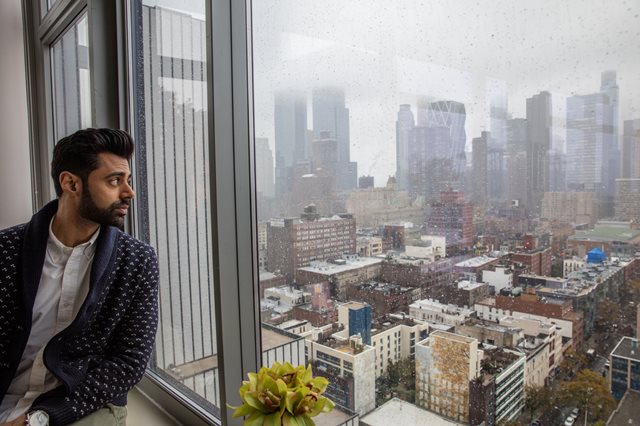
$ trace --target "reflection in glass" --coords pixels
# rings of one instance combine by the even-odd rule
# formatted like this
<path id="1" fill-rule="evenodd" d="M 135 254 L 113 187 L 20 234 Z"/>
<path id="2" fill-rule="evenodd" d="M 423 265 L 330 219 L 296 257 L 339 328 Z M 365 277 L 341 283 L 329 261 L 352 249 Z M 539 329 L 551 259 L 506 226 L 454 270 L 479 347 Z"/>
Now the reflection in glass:
<path id="1" fill-rule="evenodd" d="M 345 412 L 380 417 L 384 411 L 411 410 L 411 404 L 464 424 L 497 424 L 503 421 L 532 422 L 523 409 L 534 388 L 549 388 L 557 395 L 571 381 L 575 360 L 564 356 L 570 348 L 582 355 L 589 347 L 605 359 L 624 331 L 632 335 L 638 300 L 625 304 L 640 236 L 640 150 L 638 5 L 569 1 L 560 6 L 553 2 L 343 1 L 252 1 L 253 86 L 254 90 L 260 291 L 263 323 L 305 338 L 306 361 L 332 382 L 327 392 Z M 546 424 L 564 423 L 564 410 L 532 413 Z M 613 315 L 598 307 L 606 299 L 624 307 Z M 577 401 L 555 400 L 547 406 L 577 406 Z M 599 371 L 596 362 L 579 366 Z"/>
<path id="2" fill-rule="evenodd" d="M 220 405 L 213 305 L 213 278 L 209 203 L 206 72 L 204 1 L 181 2 L 178 9 L 171 1 L 145 1 L 136 3 L 134 29 L 139 42 L 137 54 L 140 88 L 136 94 L 137 112 L 137 155 L 138 201 L 141 212 L 139 223 L 140 233 L 156 248 L 160 261 L 160 316 L 155 355 L 150 367 L 214 414 Z"/>
<path id="3" fill-rule="evenodd" d="M 86 11 L 76 23 L 69 28 L 51 47 L 51 62 L 53 89 L 54 140 L 57 140 L 77 130 L 91 126 L 91 102 L 88 45 L 88 24 Z"/>

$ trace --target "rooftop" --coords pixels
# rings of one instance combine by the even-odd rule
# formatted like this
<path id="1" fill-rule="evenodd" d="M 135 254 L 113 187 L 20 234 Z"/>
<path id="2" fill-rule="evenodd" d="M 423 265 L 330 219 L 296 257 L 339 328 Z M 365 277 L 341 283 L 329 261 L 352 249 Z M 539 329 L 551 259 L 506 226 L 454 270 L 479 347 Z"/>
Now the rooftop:
<path id="1" fill-rule="evenodd" d="M 631 426 L 640 424 L 637 419 L 640 419 L 640 392 L 628 390 L 623 397 L 615 411 L 611 415 L 606 424 L 608 426 Z"/>
<path id="2" fill-rule="evenodd" d="M 387 295 L 392 295 L 405 293 L 411 291 L 415 291 L 415 289 L 410 287 L 403 287 L 399 285 L 395 284 L 385 283 L 372 281 L 367 283 L 360 284 L 356 286 L 360 291 L 378 292 Z"/>
<path id="3" fill-rule="evenodd" d="M 419 425 L 442 426 L 456 426 L 461 424 L 440 416 L 432 412 L 425 410 L 405 401 L 395 398 L 393 398 L 377 408 L 373 411 L 360 418 L 360 424 L 364 426 L 386 426 L 391 424 L 400 425 Z M 317 418 L 323 417 L 322 415 Z"/>
<path id="4" fill-rule="evenodd" d="M 394 327 L 401 325 L 412 327 L 419 323 L 408 317 L 406 318 L 397 318 L 393 316 L 385 316 L 372 322 L 371 329 L 372 335 L 380 333 Z"/>
<path id="5" fill-rule="evenodd" d="M 612 356 L 621 357 L 638 361 L 640 361 L 640 344 L 638 340 L 630 337 L 624 336 L 620 341 L 611 353 Z"/>
<path id="6" fill-rule="evenodd" d="M 457 267 L 479 267 L 487 264 L 488 263 L 493 262 L 497 260 L 497 258 L 486 256 L 482 255 L 484 256 L 480 256 L 465 260 L 460 262 L 455 265 Z"/>
<path id="7" fill-rule="evenodd" d="M 323 261 L 311 262 L 311 265 L 306 267 L 298 268 L 298 271 L 305 271 L 329 276 L 337 273 L 349 271 L 364 267 L 371 266 L 382 263 L 383 259 L 374 257 L 355 257 L 344 261 L 344 264 L 337 264 Z"/>
<path id="8" fill-rule="evenodd" d="M 450 314 L 455 315 L 471 315 L 474 311 L 473 309 L 461 307 L 453 304 L 444 304 L 432 299 L 424 299 L 413 302 L 409 306 L 410 309 L 425 310 L 438 310 L 442 313 Z"/>
<path id="9" fill-rule="evenodd" d="M 518 355 L 511 351 L 505 350 L 502 348 L 498 348 L 494 349 L 485 349 L 484 353 L 484 357 L 482 360 L 482 373 L 488 374 L 497 375 L 506 369 L 512 364 L 520 359 L 523 355 Z"/>
<path id="10" fill-rule="evenodd" d="M 568 238 L 572 240 L 582 241 L 584 240 L 597 241 L 604 241 L 602 242 L 614 241 L 631 242 L 636 239 L 640 239 L 640 230 L 637 230 L 619 227 L 597 227 L 591 230 L 581 231 L 577 231 L 575 235 Z"/>

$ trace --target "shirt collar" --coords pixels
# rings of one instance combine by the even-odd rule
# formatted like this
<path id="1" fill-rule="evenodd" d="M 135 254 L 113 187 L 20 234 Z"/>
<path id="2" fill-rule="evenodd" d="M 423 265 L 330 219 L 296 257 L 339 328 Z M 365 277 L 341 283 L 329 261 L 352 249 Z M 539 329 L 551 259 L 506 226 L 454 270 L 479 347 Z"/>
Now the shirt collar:
<path id="1" fill-rule="evenodd" d="M 94 255 L 96 246 L 95 243 L 99 235 L 101 227 L 96 230 L 89 240 L 74 247 L 69 247 L 63 244 L 55 235 L 52 230 L 52 226 L 54 218 L 52 218 L 49 225 L 49 248 L 53 250 L 58 254 L 66 257 L 70 256 L 72 251 L 77 248 L 81 249 L 84 256 L 89 259 Z"/>

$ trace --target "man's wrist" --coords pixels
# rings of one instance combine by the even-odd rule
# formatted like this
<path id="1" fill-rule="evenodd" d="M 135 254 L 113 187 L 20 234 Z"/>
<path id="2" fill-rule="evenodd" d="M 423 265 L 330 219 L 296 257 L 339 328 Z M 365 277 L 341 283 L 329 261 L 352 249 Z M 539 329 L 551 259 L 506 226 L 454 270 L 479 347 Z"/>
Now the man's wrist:
<path id="1" fill-rule="evenodd" d="M 26 416 L 26 421 L 25 425 L 30 426 L 49 426 L 49 416 L 45 411 L 41 410 L 35 410 L 30 412 Z"/>

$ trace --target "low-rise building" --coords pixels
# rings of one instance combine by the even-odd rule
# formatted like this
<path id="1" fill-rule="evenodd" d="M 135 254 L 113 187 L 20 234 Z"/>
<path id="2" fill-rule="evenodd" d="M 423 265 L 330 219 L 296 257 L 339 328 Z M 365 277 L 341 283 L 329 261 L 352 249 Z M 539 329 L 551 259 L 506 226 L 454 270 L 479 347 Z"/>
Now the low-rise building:
<path id="1" fill-rule="evenodd" d="M 454 269 L 454 273 L 462 274 L 470 276 L 474 276 L 476 280 L 480 281 L 482 277 L 482 271 L 489 270 L 497 265 L 500 259 L 498 258 L 483 255 L 461 261 L 455 264 Z"/>
<path id="2" fill-rule="evenodd" d="M 431 411 L 465 424 L 469 423 L 470 391 L 469 382 L 479 377 L 483 352 L 479 347 L 476 339 L 441 331 L 435 331 L 430 334 L 428 338 L 418 343 L 416 347 L 416 404 Z"/>
<path id="3" fill-rule="evenodd" d="M 474 308 L 477 313 L 478 318 L 489 321 L 498 322 L 503 318 L 509 316 L 532 319 L 550 323 L 558 327 L 558 333 L 575 348 L 580 348 L 583 342 L 584 316 L 582 312 L 574 311 L 571 301 L 548 300 L 542 298 L 534 293 L 525 293 L 517 296 L 504 296 L 498 295 L 494 297 L 485 299 L 475 304 Z"/>
<path id="4" fill-rule="evenodd" d="M 584 268 L 569 274 L 560 287 L 544 287 L 536 289 L 536 294 L 547 300 L 571 301 L 574 311 L 584 313 L 584 335 L 589 337 L 593 330 L 598 306 L 603 300 L 619 301 L 620 290 L 624 282 L 624 268 L 627 263 L 615 260 L 607 261 L 597 264 L 589 264 Z"/>
<path id="5" fill-rule="evenodd" d="M 363 417 L 359 421 L 360 426 L 416 425 L 443 426 L 461 426 L 461 423 L 449 420 L 432 412 L 420 408 L 410 403 L 394 397 Z"/>
<path id="6" fill-rule="evenodd" d="M 493 322 L 471 319 L 455 328 L 457 334 L 477 339 L 481 343 L 493 346 L 502 347 L 510 347 L 515 348 L 525 338 L 523 329 L 515 327 L 504 326 Z"/>
<path id="7" fill-rule="evenodd" d="M 527 374 L 525 376 L 525 385 L 532 385 L 543 386 L 546 382 L 547 377 L 552 377 L 560 365 L 563 359 L 563 350 L 562 337 L 558 330 L 558 327 L 547 320 L 543 320 L 510 316 L 502 318 L 499 323 L 505 326 L 518 328 L 524 331 L 525 338 L 517 347 L 527 354 Z M 546 352 L 546 354 L 539 354 L 540 350 Z"/>
<path id="8" fill-rule="evenodd" d="M 347 341 L 328 338 L 317 342 L 305 338 L 307 361 L 311 363 L 314 373 L 325 377 L 330 381 L 325 394 L 338 405 L 353 411 L 361 415 L 371 411 L 375 408 L 375 370 L 370 367 L 375 364 L 376 351 L 372 346 L 366 345 L 358 337 L 352 337 Z"/>
<path id="9" fill-rule="evenodd" d="M 346 291 L 347 299 L 369 303 L 373 308 L 375 316 L 379 316 L 399 312 L 407 312 L 410 304 L 415 301 L 420 299 L 421 292 L 419 288 L 405 287 L 399 285 L 372 281 L 366 283 L 349 286 Z"/>
<path id="10" fill-rule="evenodd" d="M 490 295 L 490 287 L 485 283 L 466 280 L 460 280 L 457 282 L 453 282 L 448 285 L 441 286 L 437 294 L 439 300 L 444 303 L 470 307 L 474 305 L 478 301 L 482 300 Z"/>
<path id="11" fill-rule="evenodd" d="M 598 222 L 594 228 L 590 230 L 580 230 L 568 238 L 567 243 L 569 249 L 577 256 L 582 257 L 594 248 L 599 248 L 610 256 L 626 256 L 633 255 L 640 250 L 640 229 L 632 229 L 630 222 Z"/>
<path id="12" fill-rule="evenodd" d="M 490 286 L 493 294 L 497 294 L 504 289 L 508 289 L 513 287 L 513 273 L 511 270 L 504 267 L 495 267 L 494 269 L 482 270 L 482 281 Z"/>
<path id="13" fill-rule="evenodd" d="M 638 338 L 627 337 L 623 337 L 616 346 L 610 355 L 610 371 L 609 378 L 610 388 L 614 398 L 618 401 L 622 398 L 627 390 L 631 390 L 640 391 L 640 346 Z"/>
<path id="14" fill-rule="evenodd" d="M 427 337 L 430 328 L 429 324 L 396 315 L 389 315 L 378 319 L 372 323 L 372 344 L 376 351 L 376 360 L 375 364 L 376 378 L 382 375 L 386 372 L 390 362 L 396 364 L 400 361 L 415 356 L 415 344 Z"/>
<path id="15" fill-rule="evenodd" d="M 587 263 L 586 262 L 585 258 L 574 256 L 570 258 L 563 260 L 563 277 L 567 277 L 571 273 L 575 271 L 579 270 L 585 267 Z"/>
<path id="16" fill-rule="evenodd" d="M 432 323 L 440 324 L 444 324 L 452 326 L 458 326 L 464 323 L 467 319 L 476 317 L 476 312 L 472 309 L 450 304 L 444 304 L 432 299 L 426 299 L 414 302 L 409 307 L 409 315 L 415 319 Z"/>
<path id="17" fill-rule="evenodd" d="M 347 293 L 348 287 L 374 280 L 379 279 L 381 272 L 381 266 L 384 259 L 353 256 L 335 260 L 331 262 L 313 262 L 308 266 L 297 269 L 297 283 L 304 285 L 324 282 L 328 282 L 331 290 L 331 295 L 336 299 L 342 301 L 348 300 Z"/>
<path id="18" fill-rule="evenodd" d="M 397 256 L 386 260 L 382 263 L 380 279 L 382 281 L 396 284 L 408 287 L 419 288 L 421 291 L 421 298 L 433 297 L 441 293 L 442 286 L 446 286 L 453 282 L 453 265 L 450 259 L 444 259 L 433 262 L 428 262 L 423 259 L 411 258 L 404 256 Z"/>

